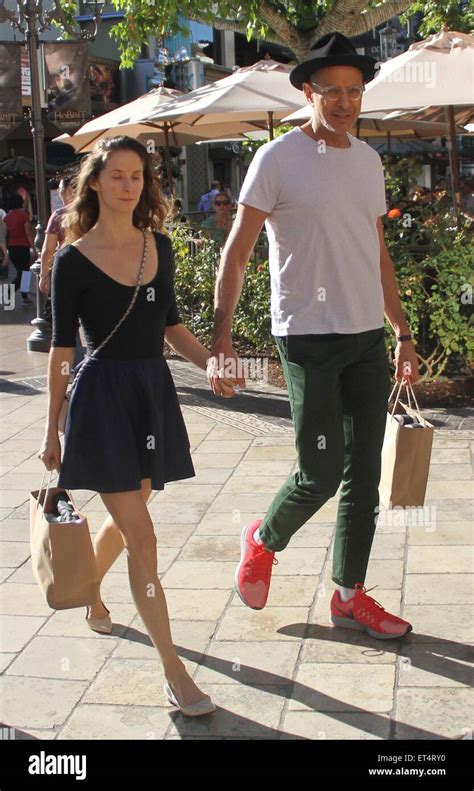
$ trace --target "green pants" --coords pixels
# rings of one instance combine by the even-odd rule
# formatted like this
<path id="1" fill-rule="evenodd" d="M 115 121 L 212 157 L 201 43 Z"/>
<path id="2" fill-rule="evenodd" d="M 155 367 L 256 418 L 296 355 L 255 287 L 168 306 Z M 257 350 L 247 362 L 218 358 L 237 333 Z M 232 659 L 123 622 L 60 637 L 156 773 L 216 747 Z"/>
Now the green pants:
<path id="1" fill-rule="evenodd" d="M 277 493 L 261 525 L 260 534 L 265 546 L 274 551 L 284 550 L 295 532 L 336 493 L 342 480 L 337 516 L 332 578 L 335 583 L 347 587 L 364 582 L 377 519 L 376 508 L 379 504 L 378 488 L 381 469 L 381 456 L 390 387 L 390 373 L 382 328 L 354 334 L 291 335 L 275 338 L 279 351 L 287 384 L 296 440 L 299 470 L 286 481 Z"/>

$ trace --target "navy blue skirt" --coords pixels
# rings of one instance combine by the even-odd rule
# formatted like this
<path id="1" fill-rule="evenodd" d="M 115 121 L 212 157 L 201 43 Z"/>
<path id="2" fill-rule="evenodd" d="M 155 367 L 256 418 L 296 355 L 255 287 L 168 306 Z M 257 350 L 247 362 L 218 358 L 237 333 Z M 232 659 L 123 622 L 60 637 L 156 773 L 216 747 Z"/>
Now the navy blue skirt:
<path id="1" fill-rule="evenodd" d="M 164 356 L 141 359 L 120 359 L 90 358 L 80 377 L 75 379 L 72 385 L 64 437 L 64 449 L 58 485 L 67 489 L 88 489 L 101 493 L 109 493 L 139 490 L 143 479 L 150 478 L 152 490 L 162 490 L 166 482 L 194 477 L 195 473 L 190 454 L 190 444 L 170 370 Z M 84 362 L 75 368 L 76 375 Z"/>

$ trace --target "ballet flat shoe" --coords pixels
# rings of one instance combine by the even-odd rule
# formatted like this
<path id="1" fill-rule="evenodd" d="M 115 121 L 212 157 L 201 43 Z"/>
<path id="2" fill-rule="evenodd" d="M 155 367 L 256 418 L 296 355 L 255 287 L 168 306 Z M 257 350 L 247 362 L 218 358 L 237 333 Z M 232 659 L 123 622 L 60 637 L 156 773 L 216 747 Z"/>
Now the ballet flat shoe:
<path id="1" fill-rule="evenodd" d="M 106 607 L 108 615 L 103 618 L 89 618 L 90 607 L 86 607 L 86 622 L 91 630 L 105 634 L 111 634 L 113 626 L 109 611 Z"/>
<path id="2" fill-rule="evenodd" d="M 178 701 L 170 685 L 167 682 L 164 686 L 164 690 L 167 700 L 172 704 L 177 707 L 182 714 L 190 717 L 207 715 L 216 711 L 216 707 L 208 695 L 204 699 L 192 704 L 186 705 L 181 705 Z"/>

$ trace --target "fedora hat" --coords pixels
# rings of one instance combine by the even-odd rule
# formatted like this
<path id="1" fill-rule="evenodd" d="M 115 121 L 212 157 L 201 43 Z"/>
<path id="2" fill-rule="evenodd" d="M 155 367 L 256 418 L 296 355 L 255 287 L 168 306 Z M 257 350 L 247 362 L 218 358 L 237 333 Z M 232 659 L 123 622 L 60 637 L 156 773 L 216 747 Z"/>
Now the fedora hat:
<path id="1" fill-rule="evenodd" d="M 309 82 L 311 74 L 320 68 L 339 65 L 353 66 L 361 70 L 365 82 L 372 80 L 375 74 L 376 60 L 369 56 L 359 55 L 350 40 L 341 33 L 333 32 L 320 37 L 313 45 L 305 59 L 290 72 L 289 78 L 292 85 L 302 91 L 302 82 Z"/>

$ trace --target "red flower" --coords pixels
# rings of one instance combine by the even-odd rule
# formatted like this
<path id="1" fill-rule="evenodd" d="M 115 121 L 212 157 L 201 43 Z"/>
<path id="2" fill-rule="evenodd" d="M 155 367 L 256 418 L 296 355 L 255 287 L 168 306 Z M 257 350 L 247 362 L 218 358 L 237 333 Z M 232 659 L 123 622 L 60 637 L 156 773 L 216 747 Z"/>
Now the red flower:
<path id="1" fill-rule="evenodd" d="M 401 218 L 402 215 L 400 210 L 396 208 L 389 210 L 387 215 L 389 219 L 397 219 Z"/>
<path id="2" fill-rule="evenodd" d="M 260 272 L 264 271 L 264 267 L 265 268 L 263 264 L 259 264 L 257 267 L 257 271 Z"/>

